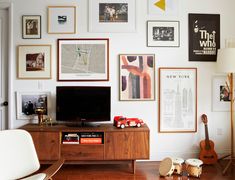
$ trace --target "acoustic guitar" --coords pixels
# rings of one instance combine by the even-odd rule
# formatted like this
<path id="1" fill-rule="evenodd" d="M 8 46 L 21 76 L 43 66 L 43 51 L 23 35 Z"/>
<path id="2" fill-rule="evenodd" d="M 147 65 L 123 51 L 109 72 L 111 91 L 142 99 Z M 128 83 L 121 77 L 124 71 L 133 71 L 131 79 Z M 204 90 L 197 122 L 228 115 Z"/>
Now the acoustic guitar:
<path id="1" fill-rule="evenodd" d="M 210 140 L 209 141 L 209 136 L 207 122 L 208 122 L 207 117 L 204 113 L 201 117 L 202 120 L 205 126 L 205 140 L 202 140 L 200 143 L 200 150 L 199 159 L 203 161 L 204 164 L 215 164 L 217 162 L 218 158 L 218 156 L 214 149 L 214 142 Z"/>

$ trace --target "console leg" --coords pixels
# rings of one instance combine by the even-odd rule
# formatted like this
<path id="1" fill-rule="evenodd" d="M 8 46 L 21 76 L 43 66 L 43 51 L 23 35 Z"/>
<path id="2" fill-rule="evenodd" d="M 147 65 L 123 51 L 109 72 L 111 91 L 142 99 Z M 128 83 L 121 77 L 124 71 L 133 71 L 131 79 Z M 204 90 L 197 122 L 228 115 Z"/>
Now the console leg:
<path id="1" fill-rule="evenodd" d="M 132 160 L 132 173 L 135 174 L 136 164 L 136 160 Z"/>

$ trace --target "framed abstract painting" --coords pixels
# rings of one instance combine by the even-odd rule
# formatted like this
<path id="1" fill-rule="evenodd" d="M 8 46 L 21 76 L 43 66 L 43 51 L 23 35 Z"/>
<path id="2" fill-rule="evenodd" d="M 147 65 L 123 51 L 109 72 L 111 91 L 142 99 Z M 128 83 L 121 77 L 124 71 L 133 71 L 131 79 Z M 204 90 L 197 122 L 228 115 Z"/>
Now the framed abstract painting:
<path id="1" fill-rule="evenodd" d="M 155 100 L 155 55 L 153 54 L 121 54 L 120 56 L 119 54 L 120 68 L 120 83 L 119 88 L 120 88 L 119 92 L 120 96 L 120 101 L 138 101 Z"/>

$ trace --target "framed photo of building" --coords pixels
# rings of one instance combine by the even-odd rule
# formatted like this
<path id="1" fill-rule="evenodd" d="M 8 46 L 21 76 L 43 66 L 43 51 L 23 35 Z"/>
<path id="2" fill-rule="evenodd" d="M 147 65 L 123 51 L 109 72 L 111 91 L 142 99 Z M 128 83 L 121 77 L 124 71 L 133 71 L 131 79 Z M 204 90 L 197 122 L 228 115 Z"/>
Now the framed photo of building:
<path id="1" fill-rule="evenodd" d="M 16 93 L 17 107 L 17 119 L 26 119 L 30 120 L 37 119 L 37 115 L 35 111 L 37 107 L 38 108 L 43 108 L 44 110 L 44 115 L 48 115 L 50 106 L 50 92 L 18 92 Z"/>
<path id="2" fill-rule="evenodd" d="M 122 101 L 140 101 L 155 100 L 155 58 L 154 54 L 121 54 L 120 56 L 119 54 L 120 66 L 120 81 L 119 85 L 120 99 Z"/>
<path id="3" fill-rule="evenodd" d="M 50 79 L 51 77 L 51 45 L 19 45 L 18 48 L 18 78 L 21 79 Z"/>
<path id="4" fill-rule="evenodd" d="M 136 7 L 135 0 L 89 0 L 89 31 L 92 32 L 135 32 L 136 28 Z"/>
<path id="5" fill-rule="evenodd" d="M 218 14 L 189 14 L 189 61 L 210 61 L 215 62 L 216 60 L 217 55 L 217 51 L 220 47 L 220 15 Z"/>
<path id="6" fill-rule="evenodd" d="M 48 33 L 51 34 L 75 34 L 76 32 L 76 6 L 49 6 L 48 9 Z"/>
<path id="7" fill-rule="evenodd" d="M 39 15 L 23 15 L 22 18 L 22 38 L 25 39 L 40 39 L 41 37 L 41 16 Z"/>
<path id="8" fill-rule="evenodd" d="M 179 132 L 183 133 L 190 132 L 197 132 L 197 68 L 159 68 L 159 132 L 164 133 L 174 133 Z"/>
<path id="9" fill-rule="evenodd" d="M 57 62 L 58 68 L 58 75 L 57 77 L 58 81 L 109 81 L 109 39 L 103 38 L 99 38 L 101 39 L 95 38 L 97 39 L 58 39 L 58 64 Z"/>
<path id="10" fill-rule="evenodd" d="M 180 28 L 179 21 L 147 21 L 147 46 L 150 47 L 179 47 L 180 45 L 180 31 L 179 33 Z"/>

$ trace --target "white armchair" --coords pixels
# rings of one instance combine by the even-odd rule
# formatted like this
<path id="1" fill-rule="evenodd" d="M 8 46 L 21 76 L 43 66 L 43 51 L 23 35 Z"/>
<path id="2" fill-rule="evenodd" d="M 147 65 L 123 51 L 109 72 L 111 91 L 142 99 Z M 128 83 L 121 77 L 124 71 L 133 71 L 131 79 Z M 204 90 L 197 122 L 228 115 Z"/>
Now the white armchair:
<path id="1" fill-rule="evenodd" d="M 8 130 L 0 131 L 0 179 L 3 180 L 18 179 L 23 178 L 27 180 L 46 180 L 51 178 L 59 169 L 64 163 L 64 159 L 61 159 L 55 163 L 43 172 L 37 174 L 33 174 L 40 168 L 40 164 L 37 155 L 31 135 L 27 131 L 18 129 L 16 130 Z M 32 174 L 32 176 L 28 176 Z"/>

